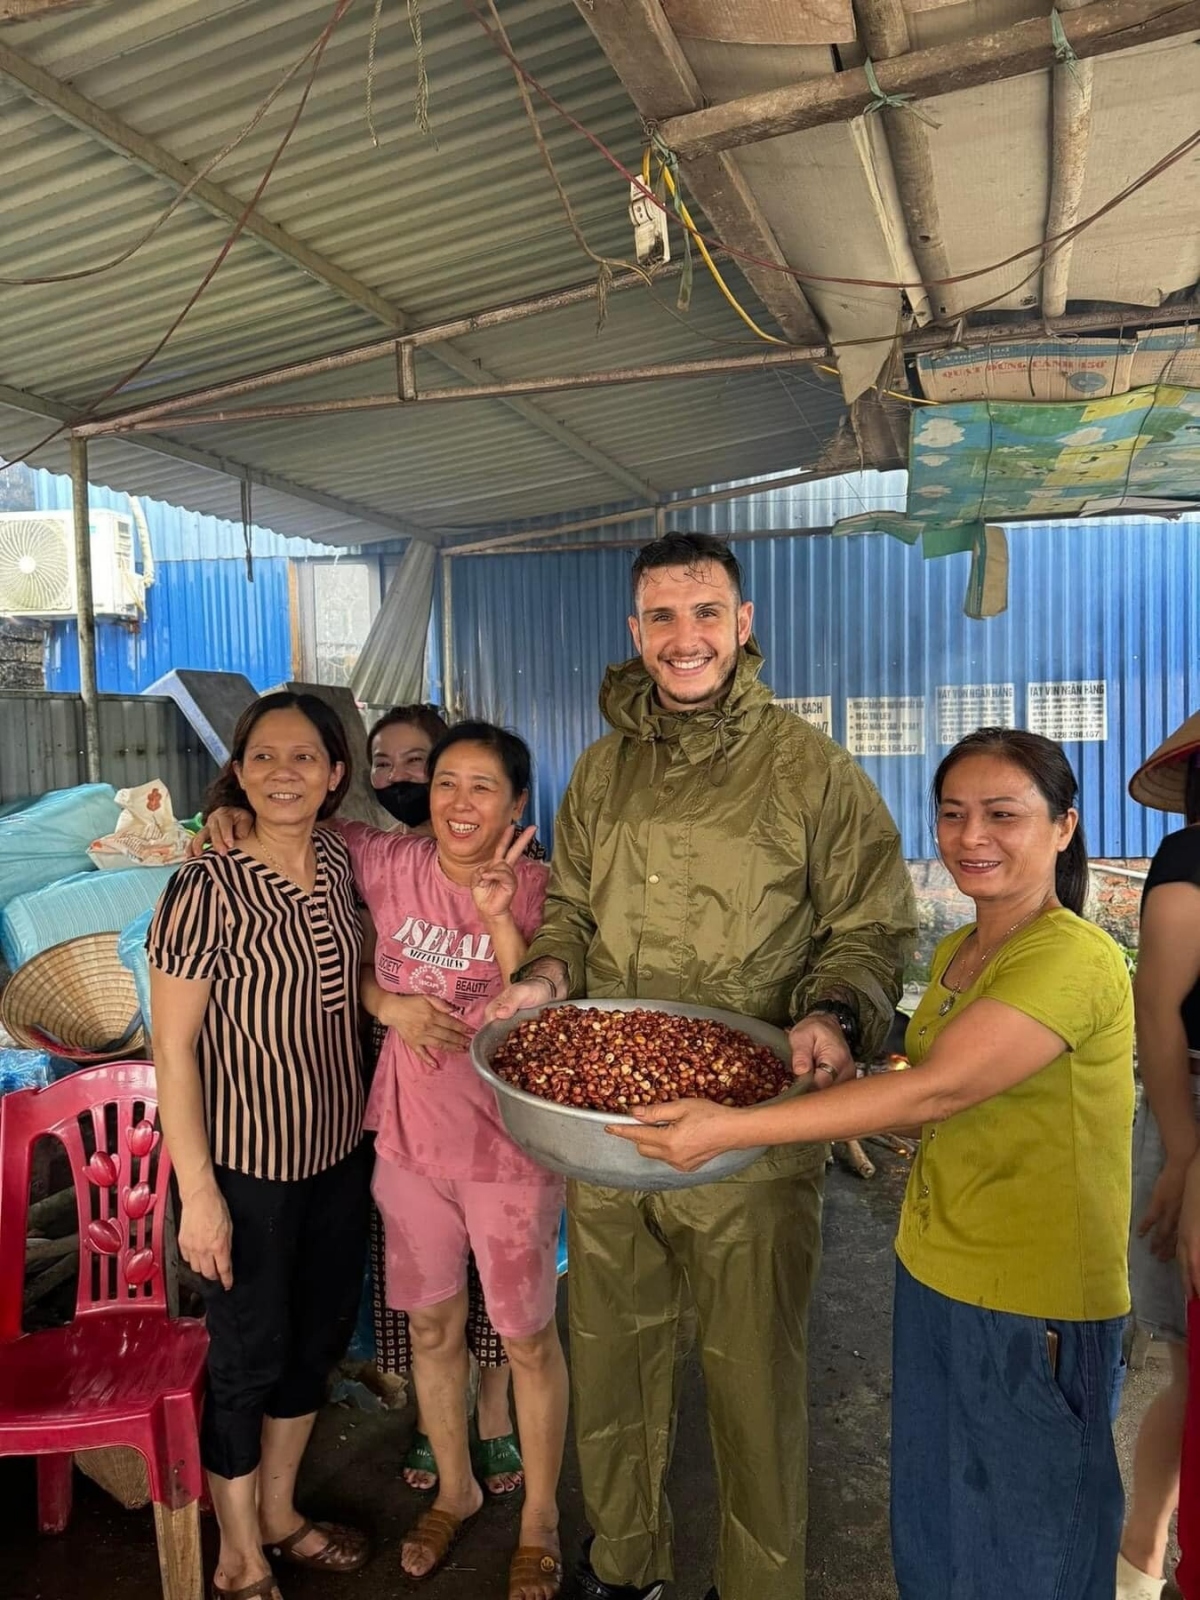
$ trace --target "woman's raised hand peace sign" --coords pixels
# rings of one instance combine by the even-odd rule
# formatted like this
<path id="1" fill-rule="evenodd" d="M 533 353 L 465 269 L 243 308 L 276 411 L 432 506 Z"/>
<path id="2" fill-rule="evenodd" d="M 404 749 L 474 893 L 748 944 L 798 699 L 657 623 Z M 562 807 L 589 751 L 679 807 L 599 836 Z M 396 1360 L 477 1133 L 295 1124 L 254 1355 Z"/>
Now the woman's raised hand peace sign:
<path id="1" fill-rule="evenodd" d="M 519 832 L 507 846 L 502 838 L 498 845 L 491 861 L 475 869 L 470 885 L 476 908 L 485 921 L 496 921 L 509 914 L 517 886 L 515 865 L 524 853 L 537 830 L 531 826 Z"/>

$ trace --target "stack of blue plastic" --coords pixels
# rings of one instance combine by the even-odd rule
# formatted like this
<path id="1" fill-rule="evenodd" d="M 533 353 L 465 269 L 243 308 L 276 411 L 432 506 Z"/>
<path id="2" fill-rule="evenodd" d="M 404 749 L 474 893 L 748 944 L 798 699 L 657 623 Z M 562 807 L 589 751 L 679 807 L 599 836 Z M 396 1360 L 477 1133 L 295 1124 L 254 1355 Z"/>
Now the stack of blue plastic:
<path id="1" fill-rule="evenodd" d="M 94 784 L 49 793 L 0 818 L 0 952 L 13 971 L 45 949 L 70 939 L 98 932 L 117 932 L 156 903 L 174 868 L 131 867 L 127 870 L 97 871 L 86 850 L 95 839 L 113 832 L 120 814 L 111 785 Z"/>
<path id="2" fill-rule="evenodd" d="M 56 1076 L 55 1065 L 47 1052 L 10 1048 L 0 1048 L 0 1096 L 19 1090 L 45 1088 Z"/>
<path id="3" fill-rule="evenodd" d="M 149 967 L 145 945 L 146 938 L 153 915 L 153 908 L 140 915 L 123 929 L 118 940 L 118 955 L 121 962 L 134 976 L 140 1011 L 148 1034 L 150 1029 Z"/>

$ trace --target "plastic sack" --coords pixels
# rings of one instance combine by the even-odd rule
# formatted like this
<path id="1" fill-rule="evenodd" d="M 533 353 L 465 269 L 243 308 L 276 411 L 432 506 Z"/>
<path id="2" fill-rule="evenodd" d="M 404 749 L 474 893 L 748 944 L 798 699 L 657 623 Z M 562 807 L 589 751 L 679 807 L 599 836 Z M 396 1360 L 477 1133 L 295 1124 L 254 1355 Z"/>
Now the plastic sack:
<path id="1" fill-rule="evenodd" d="M 122 810 L 114 830 L 89 844 L 88 854 L 95 867 L 107 870 L 118 870 L 132 866 L 163 866 L 180 864 L 186 858 L 191 835 L 175 818 L 169 792 L 160 779 L 116 792 L 115 801 Z"/>
<path id="2" fill-rule="evenodd" d="M 364 1280 L 355 1327 L 345 1355 L 344 1360 L 351 1362 L 370 1362 L 376 1360 L 376 1346 L 373 1311 L 375 1292 L 375 1285 L 370 1251 L 364 1267 Z"/>
<path id="3" fill-rule="evenodd" d="M 19 1090 L 33 1088 L 39 1089 L 47 1087 L 54 1077 L 50 1054 L 44 1051 L 30 1050 L 16 1048 L 0 1048 L 0 1096 Z"/>
<path id="4" fill-rule="evenodd" d="M 146 939 L 154 912 L 152 907 L 138 916 L 121 931 L 118 941 L 118 955 L 121 962 L 133 975 L 137 994 L 139 1007 L 147 1034 L 151 1032 L 150 1024 L 149 966 L 146 949 Z"/>
<path id="5" fill-rule="evenodd" d="M 47 793 L 0 818 L 0 905 L 76 874 L 93 870 L 87 852 L 92 840 L 114 828 L 119 816 L 112 785 L 92 784 Z"/>
<path id="6" fill-rule="evenodd" d="M 13 971 L 40 951 L 73 938 L 96 932 L 120 933 L 135 917 L 153 908 L 174 871 L 175 867 L 155 867 L 130 870 L 82 873 L 13 900 L 0 911 L 0 952 Z"/>

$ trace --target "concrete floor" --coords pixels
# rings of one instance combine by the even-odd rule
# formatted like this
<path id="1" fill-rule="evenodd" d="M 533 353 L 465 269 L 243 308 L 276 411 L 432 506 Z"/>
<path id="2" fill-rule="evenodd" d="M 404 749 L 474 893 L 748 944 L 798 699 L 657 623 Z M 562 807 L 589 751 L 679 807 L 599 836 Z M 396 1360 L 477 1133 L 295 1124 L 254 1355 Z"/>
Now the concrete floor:
<path id="1" fill-rule="evenodd" d="M 825 1226 L 825 1261 L 811 1329 L 811 1499 L 808 1600 L 896 1600 L 888 1552 L 887 1483 L 891 1245 L 906 1163 L 871 1147 L 880 1170 L 867 1183 L 837 1167 L 829 1176 Z M 150 1512 L 125 1512 L 77 1473 L 75 1515 L 65 1536 L 38 1540 L 34 1532 L 33 1472 L 28 1461 L 0 1461 L 0 1597 L 4 1600 L 151 1600 L 160 1592 Z M 396 1562 L 399 1540 L 423 1503 L 403 1486 L 397 1470 L 411 1424 L 410 1414 L 369 1415 L 331 1407 L 322 1414 L 303 1477 L 301 1501 L 313 1514 L 344 1518 L 371 1529 L 378 1553 L 363 1573 L 345 1579 L 290 1572 L 281 1588 L 287 1600 L 388 1600 L 407 1589 Z M 701 1600 L 711 1580 L 714 1493 L 699 1374 L 686 1393 L 671 1488 L 678 1532 L 677 1577 L 671 1600 Z M 421 1589 L 432 1600 L 500 1600 L 517 1526 L 517 1507 L 493 1502 L 460 1547 L 453 1564 Z M 1127 1385 L 1119 1438 L 1124 1463 L 1142 1411 L 1164 1377 L 1164 1364 L 1152 1359 Z M 562 1490 L 564 1550 L 572 1557 L 584 1529 L 577 1467 L 569 1451 Z M 215 1529 L 206 1518 L 205 1542 L 210 1564 L 215 1552 Z"/>

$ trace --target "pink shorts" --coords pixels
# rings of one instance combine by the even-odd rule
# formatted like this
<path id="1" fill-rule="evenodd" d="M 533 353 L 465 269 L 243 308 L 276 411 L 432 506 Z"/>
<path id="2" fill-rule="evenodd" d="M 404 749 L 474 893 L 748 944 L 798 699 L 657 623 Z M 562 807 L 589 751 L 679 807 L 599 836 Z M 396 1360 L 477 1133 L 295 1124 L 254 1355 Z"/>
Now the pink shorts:
<path id="1" fill-rule="evenodd" d="M 554 1318 L 557 1292 L 557 1244 L 565 1191 L 560 1183 L 531 1185 L 436 1178 L 416 1174 L 378 1155 L 371 1189 L 384 1222 L 386 1258 L 386 1299 L 393 1309 L 411 1311 L 442 1302 L 466 1290 L 468 1256 L 474 1252 L 489 1318 L 503 1338 L 529 1338 Z"/>

